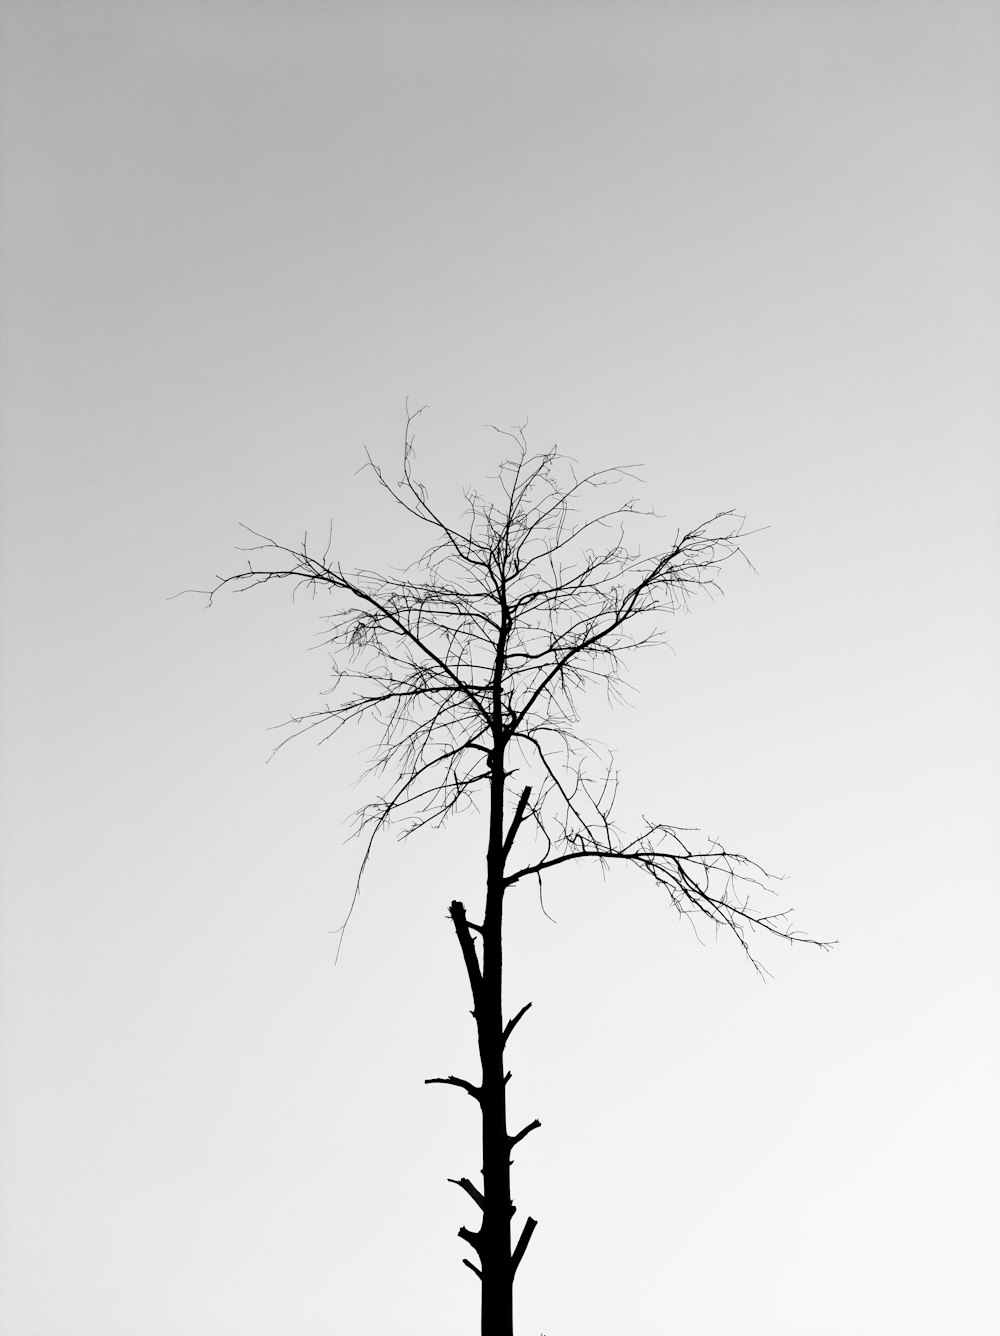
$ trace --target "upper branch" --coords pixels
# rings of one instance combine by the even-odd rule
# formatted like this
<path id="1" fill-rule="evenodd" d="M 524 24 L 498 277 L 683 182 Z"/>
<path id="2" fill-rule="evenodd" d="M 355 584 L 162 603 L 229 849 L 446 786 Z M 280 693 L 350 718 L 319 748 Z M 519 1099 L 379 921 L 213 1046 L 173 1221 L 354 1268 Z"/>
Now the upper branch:
<path id="1" fill-rule="evenodd" d="M 554 684 L 561 684 L 576 660 L 585 660 L 584 673 L 595 656 L 615 660 L 622 652 L 655 641 L 655 633 L 628 642 L 622 634 L 630 622 L 645 614 L 673 611 L 695 586 L 713 586 L 720 563 L 738 550 L 739 528 L 713 534 L 711 527 L 720 520 L 732 520 L 732 512 L 725 512 L 679 538 L 670 550 L 646 563 L 617 549 L 609 571 L 600 569 L 608 559 L 591 561 L 572 583 L 559 580 L 554 605 L 573 614 L 568 626 L 550 617 L 549 634 L 538 650 L 524 656 L 542 661 L 541 672 L 513 714 L 509 727 L 515 731 Z"/>
<path id="2" fill-rule="evenodd" d="M 505 878 L 505 885 L 511 885 L 528 876 L 538 876 L 559 866 L 585 860 L 596 860 L 602 867 L 614 863 L 630 864 L 646 874 L 667 891 L 671 902 L 681 915 L 698 914 L 732 933 L 759 973 L 766 973 L 750 951 L 749 936 L 757 929 L 788 941 L 806 943 L 825 950 L 836 943 L 806 936 L 790 925 L 788 910 L 764 913 L 752 905 L 751 890 L 774 892 L 763 869 L 745 856 L 728 852 L 713 841 L 704 851 L 689 848 L 678 829 L 659 823 L 648 823 L 643 833 L 631 842 L 614 845 L 592 841 L 582 832 L 570 837 L 573 846 L 562 853 L 552 854 L 524 866 Z"/>
<path id="3" fill-rule="evenodd" d="M 268 551 L 290 560 L 290 564 L 260 568 L 248 563 L 248 569 L 220 579 L 209 593 L 209 603 L 223 588 L 234 587 L 240 591 L 278 580 L 292 580 L 315 591 L 322 588 L 349 595 L 361 605 L 361 609 L 353 614 L 350 627 L 329 638 L 328 643 L 345 642 L 348 649 L 357 650 L 371 646 L 380 647 L 380 640 L 386 632 L 393 633 L 412 649 L 465 699 L 488 724 L 489 713 L 476 684 L 462 676 L 454 661 L 436 650 L 429 637 L 413 627 L 425 620 L 440 631 L 441 609 L 433 606 L 433 593 L 412 584 L 402 583 L 364 572 L 347 575 L 340 566 L 331 566 L 309 554 L 306 538 L 298 550 L 286 546 L 246 526 L 241 526 L 262 542 L 248 551 Z"/>

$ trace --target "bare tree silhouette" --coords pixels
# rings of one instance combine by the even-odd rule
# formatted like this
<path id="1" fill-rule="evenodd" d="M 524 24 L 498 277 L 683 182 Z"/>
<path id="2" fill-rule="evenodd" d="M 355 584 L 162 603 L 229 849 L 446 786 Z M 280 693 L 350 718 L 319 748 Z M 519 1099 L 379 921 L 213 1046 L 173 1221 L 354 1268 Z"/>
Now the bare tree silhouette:
<path id="1" fill-rule="evenodd" d="M 209 595 L 283 581 L 337 598 L 337 609 L 325 615 L 321 640 L 333 652 L 332 702 L 291 721 L 290 738 L 317 729 L 325 740 L 352 720 L 372 719 L 382 732 L 367 772 L 383 781 L 383 794 L 356 813 L 357 830 L 368 835 L 354 894 L 356 898 L 377 835 L 395 822 L 403 839 L 483 803 L 489 813 L 484 902 L 476 922 L 458 899 L 448 907 L 471 988 L 481 1067 L 476 1082 L 452 1074 L 428 1079 L 464 1091 L 480 1109 L 482 1136 L 481 1187 L 467 1177 L 452 1179 L 482 1212 L 479 1227 L 457 1231 L 476 1257 L 462 1259 L 481 1281 L 481 1336 L 513 1336 L 513 1280 L 537 1224 L 530 1216 L 512 1241 L 511 1152 L 540 1122 L 508 1131 L 506 1047 L 531 1002 L 503 1020 L 503 899 L 512 886 L 586 860 L 631 866 L 656 881 L 679 914 L 699 918 L 733 935 L 759 972 L 764 970 L 750 948 L 756 933 L 827 946 L 794 930 L 785 911 L 763 912 L 753 897 L 772 890 L 767 874 L 749 858 L 660 820 L 644 819 L 637 831 L 621 833 L 612 815 L 619 780 L 611 753 L 579 733 L 578 698 L 597 686 L 613 701 L 621 700 L 623 655 L 662 642 L 662 618 L 684 607 L 694 592 L 715 587 L 722 563 L 741 552 L 742 518 L 728 511 L 674 537 L 657 555 L 643 556 L 626 545 L 624 525 L 630 515 L 655 515 L 631 499 L 582 513 L 605 490 L 636 479 L 633 467 L 614 467 L 578 477 L 571 460 L 556 449 L 530 455 L 522 428 L 502 433 L 514 448 L 497 473 L 492 497 L 467 488 L 465 513 L 456 522 L 443 517 L 414 473 L 413 429 L 420 412 L 407 412 L 401 482 L 393 488 L 369 454 L 368 465 L 389 501 L 432 532 L 432 546 L 399 575 L 348 569 L 303 541 L 292 548 L 254 531 L 247 568 L 218 580 Z"/>

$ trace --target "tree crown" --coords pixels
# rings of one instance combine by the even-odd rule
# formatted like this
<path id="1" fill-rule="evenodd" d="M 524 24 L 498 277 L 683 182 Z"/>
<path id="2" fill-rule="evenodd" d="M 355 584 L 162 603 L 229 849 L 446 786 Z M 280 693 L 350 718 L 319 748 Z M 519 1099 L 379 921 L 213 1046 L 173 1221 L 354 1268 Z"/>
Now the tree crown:
<path id="1" fill-rule="evenodd" d="M 601 506 L 604 494 L 636 478 L 634 466 L 614 467 L 578 476 L 573 460 L 556 449 L 530 454 L 523 429 L 502 432 L 514 449 L 498 468 L 491 496 L 467 487 L 465 513 L 455 522 L 436 509 L 414 471 L 414 424 L 423 410 L 407 414 L 401 479 L 394 488 L 369 454 L 367 467 L 392 503 L 431 531 L 432 544 L 399 574 L 346 569 L 331 559 L 331 540 L 321 554 L 311 550 L 307 534 L 295 548 L 252 530 L 247 569 L 217 580 L 208 600 L 225 587 L 242 591 L 278 580 L 336 597 L 339 607 L 324 615 L 319 641 L 330 651 L 333 678 L 324 707 L 291 719 L 287 739 L 315 729 L 326 740 L 349 722 L 371 719 L 381 731 L 365 773 L 384 781 L 385 790 L 356 813 L 356 830 L 368 833 L 355 898 L 376 836 L 396 822 L 404 839 L 427 826 L 439 826 L 489 792 L 494 803 L 514 774 L 525 785 L 500 853 L 505 887 L 563 865 L 585 859 L 636 865 L 665 889 L 680 914 L 700 916 L 733 933 L 758 970 L 748 939 L 756 928 L 790 940 L 811 941 L 791 928 L 786 912 L 762 913 L 751 905 L 751 891 L 770 889 L 767 876 L 753 861 L 660 821 L 644 820 L 639 832 L 626 838 L 613 821 L 618 779 L 612 752 L 579 734 L 582 693 L 599 686 L 613 703 L 623 700 L 622 656 L 663 641 L 663 619 L 685 607 L 694 591 L 716 589 L 721 564 L 742 552 L 743 517 L 724 511 L 673 539 L 653 556 L 644 556 L 626 544 L 625 522 L 636 515 L 656 516 L 632 498 Z M 521 861 L 510 857 L 520 831 L 535 835 Z"/>

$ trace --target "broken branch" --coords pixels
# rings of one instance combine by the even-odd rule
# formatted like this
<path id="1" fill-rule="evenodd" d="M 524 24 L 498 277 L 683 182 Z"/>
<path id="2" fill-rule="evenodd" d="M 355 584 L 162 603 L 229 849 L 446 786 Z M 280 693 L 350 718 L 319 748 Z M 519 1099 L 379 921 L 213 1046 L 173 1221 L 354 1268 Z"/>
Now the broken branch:
<path id="1" fill-rule="evenodd" d="M 481 1231 L 471 1231 L 466 1227 L 462 1225 L 457 1232 L 459 1237 L 461 1238 L 476 1250 L 481 1257 L 483 1249 L 481 1238 Z"/>
<path id="2" fill-rule="evenodd" d="M 449 912 L 455 927 L 466 966 L 474 1001 L 478 1003 L 482 982 L 482 975 L 471 934 L 464 905 L 456 900 L 450 904 Z"/>
<path id="3" fill-rule="evenodd" d="M 513 1136 L 508 1138 L 511 1150 L 515 1145 L 532 1131 L 541 1127 L 540 1120 L 536 1119 L 529 1124 L 522 1128 L 520 1132 Z"/>
<path id="4" fill-rule="evenodd" d="M 483 1195 L 471 1182 L 468 1178 L 464 1177 L 460 1179 L 449 1178 L 447 1181 L 460 1187 L 469 1194 L 475 1203 L 480 1209 L 485 1211 L 485 1199 Z"/>
<path id="5" fill-rule="evenodd" d="M 518 1242 L 511 1257 L 511 1274 L 515 1273 L 524 1254 L 537 1223 L 534 1218 L 529 1217 L 526 1221 Z"/>
<path id="6" fill-rule="evenodd" d="M 502 848 L 502 860 L 506 859 L 513 845 L 518 830 L 523 821 L 526 807 L 531 793 L 531 787 L 527 786 L 522 792 L 512 821 Z"/>
<path id="7" fill-rule="evenodd" d="M 511 1033 L 518 1022 L 532 1005 L 529 1000 L 518 1012 L 512 1019 L 507 1022 L 502 1034 L 502 1045 L 505 1046 Z"/>
<path id="8" fill-rule="evenodd" d="M 468 1094 L 481 1103 L 482 1092 L 481 1087 L 475 1086 L 470 1082 L 452 1075 L 440 1078 L 426 1078 L 424 1084 L 449 1084 L 465 1090 Z"/>

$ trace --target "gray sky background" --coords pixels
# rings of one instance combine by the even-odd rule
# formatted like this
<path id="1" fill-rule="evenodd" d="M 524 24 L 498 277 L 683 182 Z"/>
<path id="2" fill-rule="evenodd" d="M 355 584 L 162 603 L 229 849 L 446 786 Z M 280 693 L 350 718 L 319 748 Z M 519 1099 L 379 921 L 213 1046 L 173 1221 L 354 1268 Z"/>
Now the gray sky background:
<path id="1" fill-rule="evenodd" d="M 637 709 L 587 719 L 620 753 L 624 811 L 704 828 L 781 873 L 801 927 L 842 942 L 833 954 L 761 947 L 774 981 L 762 986 L 730 943 L 701 944 L 641 880 L 551 877 L 544 918 L 531 888 L 511 904 L 509 1006 L 535 1000 L 511 1054 L 513 1115 L 544 1124 L 517 1152 L 515 1201 L 541 1221 L 517 1284 L 523 1336 L 802 1336 L 995 1330 L 997 1064 L 996 683 L 998 236 L 997 6 L 975 3 L 394 4 L 5 2 L 2 102 L 2 1042 L 0 1326 L 6 1336 L 457 1336 L 475 1329 L 478 1294 L 454 1232 L 475 1214 L 447 1181 L 478 1166 L 472 1106 L 425 1076 L 474 1070 L 474 1037 L 447 902 L 479 893 L 481 826 L 379 852 L 335 969 L 334 949 L 361 850 L 344 843 L 361 738 L 287 748 L 268 766 L 269 726 L 312 704 L 325 679 L 311 609 L 267 592 L 215 606 L 168 596 L 236 567 L 240 520 L 285 538 L 327 529 L 345 565 L 406 560 L 422 547 L 357 473 L 366 444 L 392 473 L 399 462 L 405 396 L 429 405 L 416 438 L 421 473 L 444 507 L 495 469 L 503 442 L 483 425 L 524 422 L 537 449 L 557 443 L 587 466 L 643 462 L 647 499 L 683 527 L 730 506 L 748 514 L 752 562 L 670 629 L 673 648 L 636 661 Z"/>

